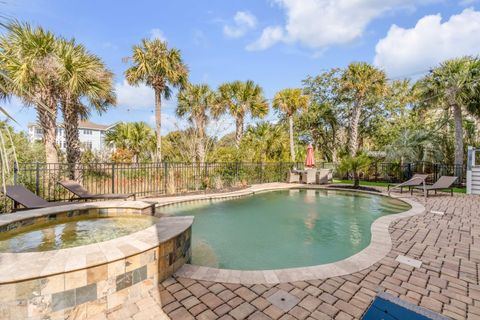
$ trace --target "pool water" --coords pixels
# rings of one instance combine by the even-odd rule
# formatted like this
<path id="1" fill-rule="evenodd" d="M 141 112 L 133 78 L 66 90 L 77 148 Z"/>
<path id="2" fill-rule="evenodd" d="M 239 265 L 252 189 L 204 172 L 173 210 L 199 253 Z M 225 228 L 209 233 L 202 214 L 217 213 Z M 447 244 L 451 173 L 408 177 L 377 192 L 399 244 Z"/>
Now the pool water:
<path id="1" fill-rule="evenodd" d="M 68 248 L 90 244 L 109 240 L 130 234 L 147 228 L 157 222 L 159 219 L 151 216 L 138 215 L 134 216 L 99 217 L 95 218 L 82 217 L 62 218 L 47 223 L 35 224 L 10 231 L 0 233 L 0 252 L 13 252 L 17 253 L 26 252 L 34 252 Z"/>
<path id="2" fill-rule="evenodd" d="M 322 190 L 289 190 L 264 193 L 232 200 L 214 201 L 206 200 L 173 205 L 157 209 L 157 215 L 191 215 L 195 217 L 192 232 L 192 264 L 211 267 L 244 270 L 263 270 L 318 265 L 342 260 L 362 250 L 370 243 L 371 235 L 370 228 L 372 223 L 381 216 L 402 212 L 411 209 L 409 205 L 399 200 L 382 196 L 344 191 Z"/>

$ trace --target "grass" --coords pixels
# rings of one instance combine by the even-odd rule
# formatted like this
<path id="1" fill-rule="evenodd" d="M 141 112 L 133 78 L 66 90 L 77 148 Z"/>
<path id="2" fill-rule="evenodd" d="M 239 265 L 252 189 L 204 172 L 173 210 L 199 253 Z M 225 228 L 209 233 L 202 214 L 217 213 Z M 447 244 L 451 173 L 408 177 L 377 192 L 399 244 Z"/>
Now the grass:
<path id="1" fill-rule="evenodd" d="M 391 183 L 381 182 L 376 182 L 364 181 L 360 181 L 360 186 L 371 186 L 382 187 L 386 187 Z M 336 183 L 349 184 L 353 184 L 353 180 L 335 180 L 332 182 Z M 466 188 L 455 188 L 452 190 L 456 193 L 466 193 Z"/>

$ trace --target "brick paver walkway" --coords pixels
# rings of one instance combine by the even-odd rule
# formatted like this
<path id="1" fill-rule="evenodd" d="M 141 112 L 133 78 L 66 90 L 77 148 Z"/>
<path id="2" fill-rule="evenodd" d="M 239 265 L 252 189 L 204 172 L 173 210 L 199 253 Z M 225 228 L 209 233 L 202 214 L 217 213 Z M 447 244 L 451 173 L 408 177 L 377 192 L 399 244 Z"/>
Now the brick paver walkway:
<path id="1" fill-rule="evenodd" d="M 480 258 L 480 197 L 459 195 L 453 197 L 447 196 L 430 197 L 425 205 L 427 212 L 421 215 L 396 221 L 389 227 L 393 242 L 393 247 L 388 256 L 367 269 L 345 276 L 319 280 L 271 285 L 253 285 L 249 286 L 233 284 L 207 282 L 175 277 L 168 279 L 159 286 L 160 293 L 152 291 L 152 297 L 128 306 L 109 314 L 108 318 L 158 319 L 160 300 L 164 312 L 172 319 L 332 319 L 359 319 L 379 290 L 385 291 L 402 299 L 455 319 L 480 319 L 480 288 L 478 275 Z M 298 298 L 295 305 L 289 310 L 282 309 L 269 302 L 268 297 L 279 291 L 286 292 Z M 394 261 L 399 254 L 420 260 L 424 263 L 419 269 Z M 445 212 L 444 216 L 430 212 L 431 210 Z"/>

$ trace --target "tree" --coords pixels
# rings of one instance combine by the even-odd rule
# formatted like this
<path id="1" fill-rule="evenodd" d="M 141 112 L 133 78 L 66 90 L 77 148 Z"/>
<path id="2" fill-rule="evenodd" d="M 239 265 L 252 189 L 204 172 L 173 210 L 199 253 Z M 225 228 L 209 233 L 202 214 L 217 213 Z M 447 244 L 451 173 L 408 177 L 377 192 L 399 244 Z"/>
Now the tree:
<path id="1" fill-rule="evenodd" d="M 356 156 L 358 150 L 359 138 L 359 124 L 362 113 L 368 107 L 377 104 L 379 100 L 385 96 L 387 89 L 387 85 L 386 76 L 384 72 L 374 67 L 367 63 L 362 62 L 350 64 L 343 72 L 339 80 L 339 92 L 342 96 L 342 100 L 351 106 L 349 114 L 350 121 L 349 136 L 349 153 L 352 158 Z"/>
<path id="2" fill-rule="evenodd" d="M 297 112 L 301 110 L 305 110 L 308 108 L 309 100 L 308 96 L 304 95 L 301 89 L 292 89 L 288 88 L 280 91 L 275 94 L 273 101 L 273 107 L 281 112 L 285 113 L 288 116 L 289 130 L 290 154 L 292 163 L 296 161 L 295 156 L 294 138 L 293 117 Z"/>
<path id="3" fill-rule="evenodd" d="M 480 81 L 480 61 L 478 58 L 466 57 L 445 61 L 436 68 L 428 75 L 418 83 L 419 89 L 425 101 L 424 105 L 431 107 L 441 107 L 447 112 L 451 111 L 453 114 L 455 133 L 455 140 L 454 163 L 460 171 L 463 166 L 464 160 L 464 149 L 463 140 L 464 136 L 463 123 L 463 115 L 464 111 L 473 116 L 480 117 L 480 87 L 478 82 Z"/>
<path id="4" fill-rule="evenodd" d="M 352 173 L 354 181 L 354 188 L 358 188 L 360 179 L 360 172 L 364 169 L 368 168 L 371 162 L 368 156 L 364 154 L 360 154 L 353 157 L 349 155 L 345 156 L 340 163 L 338 167 L 338 171 L 345 173 Z"/>
<path id="5" fill-rule="evenodd" d="M 312 141 L 317 150 L 321 152 L 324 159 L 328 161 L 337 162 L 339 147 L 346 144 L 345 130 L 342 119 L 342 111 L 338 91 L 338 86 L 340 74 L 340 69 L 333 69 L 314 77 L 309 76 L 303 81 L 304 91 L 310 98 L 311 102 L 307 111 L 301 113 L 296 119 L 296 126 L 300 133 L 300 138 L 307 143 Z"/>
<path id="6" fill-rule="evenodd" d="M 169 49 L 166 42 L 156 39 L 153 40 L 143 39 L 140 45 L 133 46 L 133 57 L 132 55 L 133 65 L 124 73 L 129 84 L 134 85 L 138 85 L 144 83 L 154 89 L 155 95 L 156 148 L 156 154 L 157 160 L 162 161 L 161 150 L 161 103 L 162 97 L 168 100 L 172 94 L 172 87 L 180 88 L 184 88 L 188 81 L 188 68 L 183 62 L 180 51 L 174 48 Z"/>
<path id="7" fill-rule="evenodd" d="M 107 132 L 105 136 L 105 142 L 113 146 L 117 149 L 121 149 L 128 150 L 133 156 L 133 162 L 138 163 L 142 155 L 146 155 L 151 150 L 155 150 L 155 134 L 152 128 L 148 126 L 145 122 L 134 122 L 130 123 L 121 123 L 116 126 L 110 131 Z"/>
<path id="8" fill-rule="evenodd" d="M 434 159 L 438 159 L 438 151 L 435 147 L 436 137 L 434 133 L 423 129 L 412 130 L 410 129 L 405 129 L 400 132 L 390 145 L 385 146 L 386 155 L 387 161 L 395 161 L 399 160 L 401 166 L 406 162 L 426 161 L 430 154 Z"/>
<path id="9" fill-rule="evenodd" d="M 5 74 L 5 78 L 9 78 L 8 87 L 9 92 L 21 98 L 25 104 L 36 106 L 39 123 L 43 131 L 43 138 L 45 146 L 46 158 L 47 163 L 57 163 L 58 159 L 55 133 L 56 125 L 60 65 L 56 50 L 56 39 L 54 35 L 40 27 L 33 28 L 29 24 L 14 22 L 9 25 L 6 33 L 0 39 L 0 63 Z"/>
<path id="10" fill-rule="evenodd" d="M 242 154 L 245 160 L 250 161 L 261 162 L 263 163 L 267 161 L 281 161 L 287 159 L 288 139 L 285 133 L 285 128 L 280 125 L 274 125 L 268 122 L 262 122 L 254 126 L 248 127 L 244 138 L 242 141 L 241 148 Z"/>
<path id="11" fill-rule="evenodd" d="M 262 88 L 250 80 L 245 82 L 237 81 L 221 84 L 218 89 L 218 104 L 213 113 L 217 116 L 227 111 L 235 118 L 236 127 L 235 145 L 238 149 L 243 135 L 245 117 L 249 114 L 255 118 L 262 118 L 268 114 L 268 103 L 264 97 Z"/>
<path id="12" fill-rule="evenodd" d="M 204 163 L 206 158 L 206 126 L 209 119 L 208 115 L 209 111 L 216 102 L 216 97 L 214 92 L 205 84 L 198 85 L 188 85 L 185 90 L 180 91 L 177 97 L 178 103 L 176 112 L 179 117 L 186 117 L 192 125 L 196 133 L 196 150 L 199 163 Z"/>
<path id="13" fill-rule="evenodd" d="M 113 74 L 106 68 L 101 59 L 87 51 L 83 46 L 78 44 L 73 40 L 68 41 L 61 39 L 58 43 L 58 54 L 61 63 L 60 74 L 60 100 L 61 110 L 63 114 L 66 143 L 66 153 L 67 163 L 72 165 L 70 172 L 71 178 L 75 180 L 79 178 L 79 174 L 75 168 L 80 160 L 80 145 L 78 127 L 80 118 L 87 118 L 91 108 L 99 112 L 105 111 L 109 104 L 115 104 L 115 95 L 113 89 Z"/>

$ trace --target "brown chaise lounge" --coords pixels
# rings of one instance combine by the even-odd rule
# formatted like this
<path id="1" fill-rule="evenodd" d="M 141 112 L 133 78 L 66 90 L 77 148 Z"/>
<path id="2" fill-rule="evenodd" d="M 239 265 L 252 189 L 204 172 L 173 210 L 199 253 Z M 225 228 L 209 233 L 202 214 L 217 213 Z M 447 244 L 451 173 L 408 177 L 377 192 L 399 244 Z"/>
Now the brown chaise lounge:
<path id="1" fill-rule="evenodd" d="M 102 199 L 106 200 L 113 199 L 122 199 L 126 200 L 132 196 L 135 201 L 136 197 L 134 193 L 128 194 L 92 194 L 87 190 L 80 184 L 74 181 L 70 180 L 65 181 L 57 182 L 66 189 L 78 197 L 79 200 L 97 200 Z"/>
<path id="2" fill-rule="evenodd" d="M 454 182 L 458 179 L 454 176 L 441 176 L 433 185 L 429 185 L 425 186 L 426 197 L 427 196 L 428 197 L 429 190 L 430 191 L 434 190 L 436 195 L 437 191 L 450 192 L 451 196 L 453 196 L 453 186 Z M 419 186 L 414 188 L 417 188 L 415 189 L 423 190 L 423 186 Z M 410 193 L 413 194 L 413 188 Z"/>
<path id="3" fill-rule="evenodd" d="M 18 203 L 26 209 L 34 209 L 41 208 L 52 207 L 72 204 L 67 202 L 49 202 L 31 192 L 31 191 L 20 185 L 6 185 L 6 196 L 14 201 L 14 211 L 18 210 Z"/>
<path id="4" fill-rule="evenodd" d="M 428 176 L 428 174 L 414 174 L 410 179 L 402 183 L 396 184 L 389 184 L 387 187 L 387 191 L 389 191 L 391 187 L 392 188 L 400 188 L 400 193 L 403 193 L 403 187 L 407 187 L 410 192 L 413 187 L 416 187 L 422 185 L 425 180 Z"/>

